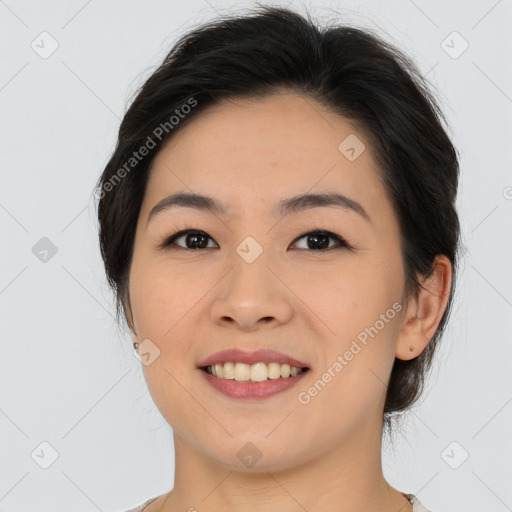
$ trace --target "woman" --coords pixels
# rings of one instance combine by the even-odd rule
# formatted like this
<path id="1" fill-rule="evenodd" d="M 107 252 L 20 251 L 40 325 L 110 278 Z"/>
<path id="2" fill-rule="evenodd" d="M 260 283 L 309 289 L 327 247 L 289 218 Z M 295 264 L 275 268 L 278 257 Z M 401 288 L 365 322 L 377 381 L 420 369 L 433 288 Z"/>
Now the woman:
<path id="1" fill-rule="evenodd" d="M 454 207 L 458 181 L 458 156 L 442 125 L 442 114 L 417 69 L 403 54 L 367 31 L 344 26 L 322 29 L 292 10 L 260 6 L 250 14 L 215 20 L 183 36 L 139 91 L 122 122 L 116 148 L 98 183 L 100 243 L 108 281 L 116 292 L 118 309 L 130 328 L 152 398 L 174 432 L 175 474 L 173 490 L 132 510 L 152 512 L 199 511 L 426 511 L 417 498 L 390 486 L 382 474 L 381 440 L 393 417 L 416 403 L 452 305 L 459 238 L 459 221 Z"/>

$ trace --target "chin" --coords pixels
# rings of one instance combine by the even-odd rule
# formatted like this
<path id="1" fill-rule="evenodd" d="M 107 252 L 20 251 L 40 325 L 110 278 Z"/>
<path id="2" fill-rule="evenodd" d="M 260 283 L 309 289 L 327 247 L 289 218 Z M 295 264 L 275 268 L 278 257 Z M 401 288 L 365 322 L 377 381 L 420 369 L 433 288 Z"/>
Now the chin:
<path id="1" fill-rule="evenodd" d="M 256 474 L 285 470 L 303 463 L 307 462 L 308 458 L 307 454 L 298 451 L 303 444 L 298 439 L 292 443 L 289 436 L 287 442 L 277 436 L 271 440 L 272 434 L 268 437 L 268 430 L 265 434 L 252 436 L 245 433 L 243 437 L 230 438 L 229 441 L 225 440 L 217 445 L 208 447 L 203 453 L 217 464 L 231 471 L 251 473 Z"/>

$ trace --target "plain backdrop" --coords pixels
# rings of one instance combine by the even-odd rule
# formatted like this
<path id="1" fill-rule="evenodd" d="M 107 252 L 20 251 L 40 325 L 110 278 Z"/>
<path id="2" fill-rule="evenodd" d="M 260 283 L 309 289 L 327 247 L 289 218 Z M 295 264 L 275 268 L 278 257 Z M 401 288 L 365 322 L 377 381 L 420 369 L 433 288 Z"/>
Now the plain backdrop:
<path id="1" fill-rule="evenodd" d="M 173 480 L 172 432 L 150 398 L 128 334 L 116 327 L 112 295 L 107 286 L 98 245 L 92 188 L 114 148 L 118 127 L 132 93 L 159 63 L 179 36 L 197 24 L 253 3 L 209 0 L 167 1 L 40 1 L 0 0 L 0 240 L 0 511 L 122 511 L 171 489 Z M 434 88 L 449 122 L 449 132 L 461 155 L 461 182 L 458 203 L 465 247 L 452 316 L 422 402 L 408 416 L 393 445 L 384 445 L 383 460 L 386 475 L 394 487 L 415 494 L 433 512 L 512 511 L 512 380 L 511 363 L 512 277 L 511 273 L 512 149 L 512 1 L 369 0 L 356 2 L 271 2 L 296 8 L 301 13 L 305 5 L 320 23 L 334 21 L 372 28 L 413 57 Z"/>

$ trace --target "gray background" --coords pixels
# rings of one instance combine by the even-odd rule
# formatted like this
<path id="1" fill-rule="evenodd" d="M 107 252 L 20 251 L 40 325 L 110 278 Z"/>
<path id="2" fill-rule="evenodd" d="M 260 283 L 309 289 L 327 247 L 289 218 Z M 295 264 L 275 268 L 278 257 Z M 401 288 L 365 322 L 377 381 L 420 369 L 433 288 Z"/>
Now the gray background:
<path id="1" fill-rule="evenodd" d="M 148 394 L 138 360 L 133 356 L 130 336 L 116 328 L 112 296 L 107 287 L 99 251 L 92 188 L 113 148 L 119 123 L 131 94 L 163 58 L 176 38 L 192 26 L 232 9 L 236 2 L 207 0 L 171 1 L 28 1 L 0 0 L 0 176 L 0 320 L 1 330 L 0 393 L 0 511 L 120 511 L 171 489 L 173 473 L 172 434 Z M 511 339 L 512 299 L 511 253 L 512 181 L 510 148 L 512 131 L 512 0 L 495 0 L 442 2 L 421 0 L 376 1 L 304 3 L 320 22 L 338 20 L 375 29 L 413 57 L 435 87 L 450 124 L 450 133 L 461 154 L 461 185 L 458 203 L 467 251 L 461 265 L 452 319 L 424 400 L 409 415 L 394 444 L 384 449 L 384 472 L 395 487 L 415 494 L 432 511 L 512 511 L 512 440 L 510 433 L 512 414 Z M 290 3 L 302 12 L 301 3 Z"/>

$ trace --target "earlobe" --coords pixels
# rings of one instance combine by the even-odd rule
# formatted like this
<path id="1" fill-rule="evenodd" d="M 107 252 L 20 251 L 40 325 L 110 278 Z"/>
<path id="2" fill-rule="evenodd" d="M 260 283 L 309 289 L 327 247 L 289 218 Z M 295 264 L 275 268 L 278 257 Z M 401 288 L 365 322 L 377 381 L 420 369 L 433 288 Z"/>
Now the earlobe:
<path id="1" fill-rule="evenodd" d="M 451 288 L 452 276 L 452 266 L 450 260 L 444 255 L 437 255 L 434 270 L 430 277 L 421 279 L 422 286 L 416 298 L 411 298 L 404 315 L 395 351 L 395 357 L 404 360 L 413 359 L 422 353 L 434 335 L 446 308 Z"/>

